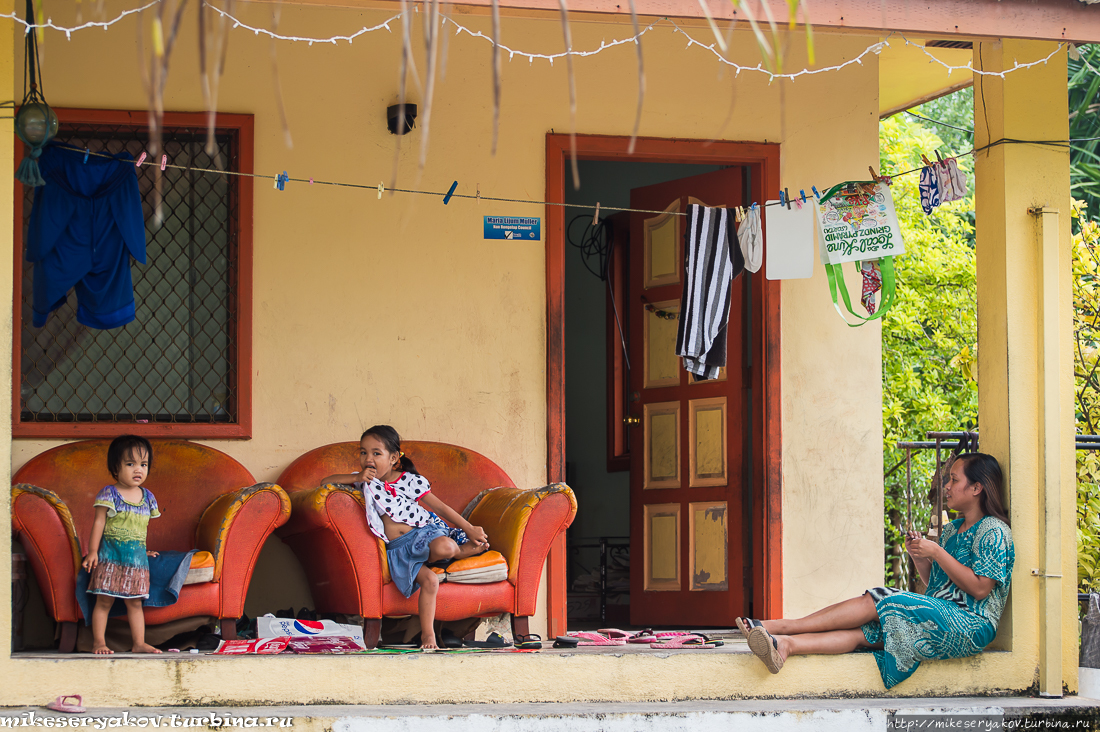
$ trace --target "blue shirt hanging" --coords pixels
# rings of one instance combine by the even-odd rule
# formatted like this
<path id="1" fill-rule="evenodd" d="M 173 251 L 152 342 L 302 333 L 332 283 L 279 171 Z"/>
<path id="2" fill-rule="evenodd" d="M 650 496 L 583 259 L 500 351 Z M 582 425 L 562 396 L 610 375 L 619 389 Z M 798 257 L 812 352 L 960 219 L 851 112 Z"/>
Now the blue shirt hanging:
<path id="1" fill-rule="evenodd" d="M 131 256 L 143 265 L 146 261 L 146 238 L 140 191 L 132 157 L 124 152 L 111 157 L 89 156 L 56 143 L 51 143 L 43 151 L 38 163 L 46 185 L 35 189 L 26 246 L 26 260 L 33 263 L 33 326 L 44 326 L 49 314 L 66 302 L 69 290 L 75 288 L 77 296 L 77 321 L 89 328 L 106 329 L 121 327 L 136 318 L 130 262 Z"/>

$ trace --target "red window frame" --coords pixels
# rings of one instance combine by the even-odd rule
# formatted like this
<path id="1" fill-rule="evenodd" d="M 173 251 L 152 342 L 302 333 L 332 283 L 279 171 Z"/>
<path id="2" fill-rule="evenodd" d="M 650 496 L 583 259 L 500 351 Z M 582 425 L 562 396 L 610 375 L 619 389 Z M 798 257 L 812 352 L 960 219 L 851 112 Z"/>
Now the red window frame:
<path id="1" fill-rule="evenodd" d="M 216 129 L 237 132 L 240 147 L 239 172 L 244 173 L 238 180 L 238 258 L 235 264 L 237 300 L 237 333 L 234 359 L 236 375 L 237 422 L 224 424 L 109 422 L 22 422 L 20 386 L 22 350 L 22 327 L 21 314 L 23 268 L 23 186 L 15 186 L 13 217 L 14 238 L 12 426 L 14 438 L 80 438 L 113 437 L 122 430 L 148 437 L 251 439 L 252 433 L 253 209 L 254 180 L 250 175 L 254 170 L 254 119 L 252 115 L 218 113 Z M 148 128 L 148 114 L 145 110 L 137 111 L 55 108 L 61 124 L 104 124 Z M 204 113 L 164 113 L 164 127 L 206 128 L 208 116 Z M 15 148 L 14 165 L 18 165 L 22 157 L 22 142 L 13 136 Z"/>

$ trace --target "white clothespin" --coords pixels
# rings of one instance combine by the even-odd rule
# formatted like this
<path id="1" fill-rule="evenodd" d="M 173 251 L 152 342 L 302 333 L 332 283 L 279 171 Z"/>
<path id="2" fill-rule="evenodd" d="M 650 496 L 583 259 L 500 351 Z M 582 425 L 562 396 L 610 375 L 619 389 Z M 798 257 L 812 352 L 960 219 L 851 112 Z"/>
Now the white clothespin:
<path id="1" fill-rule="evenodd" d="M 592 223 L 592 226 L 595 227 L 599 225 L 599 221 L 600 203 L 597 201 L 596 205 Z"/>

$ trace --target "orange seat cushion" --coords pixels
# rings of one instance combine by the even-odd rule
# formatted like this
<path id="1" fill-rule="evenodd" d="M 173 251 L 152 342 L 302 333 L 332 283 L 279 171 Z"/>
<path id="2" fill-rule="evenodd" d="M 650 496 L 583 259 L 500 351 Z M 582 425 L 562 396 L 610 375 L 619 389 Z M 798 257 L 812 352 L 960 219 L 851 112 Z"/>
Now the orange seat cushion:
<path id="1" fill-rule="evenodd" d="M 193 554 L 190 563 L 190 567 L 184 582 L 185 585 L 195 584 L 199 583 L 212 581 L 215 565 L 215 560 L 212 553 L 205 551 L 198 551 Z"/>
<path id="2" fill-rule="evenodd" d="M 431 568 L 435 573 L 444 576 L 444 581 L 466 584 L 485 584 L 497 582 L 507 579 L 508 573 L 507 561 L 499 551 L 489 551 L 482 554 L 453 562 L 446 569 L 435 567 Z"/>
<path id="3" fill-rule="evenodd" d="M 214 567 L 215 561 L 212 553 L 205 551 L 199 551 L 192 555 L 190 566 L 191 569 L 202 568 L 210 568 Z"/>

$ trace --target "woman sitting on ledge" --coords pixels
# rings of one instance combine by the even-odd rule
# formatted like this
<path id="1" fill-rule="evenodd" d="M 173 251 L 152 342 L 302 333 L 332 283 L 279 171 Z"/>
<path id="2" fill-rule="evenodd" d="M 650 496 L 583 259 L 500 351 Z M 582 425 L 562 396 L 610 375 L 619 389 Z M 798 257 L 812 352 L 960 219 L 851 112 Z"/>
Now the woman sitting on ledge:
<path id="1" fill-rule="evenodd" d="M 860 597 L 837 603 L 798 620 L 779 619 L 762 621 L 740 618 L 736 620 L 752 651 L 775 674 L 791 654 L 839 654 L 861 649 L 872 649 L 885 685 L 889 689 L 908 678 L 924 660 L 968 657 L 978 653 L 993 640 L 1008 595 L 1015 553 L 1002 497 L 1002 471 L 996 459 L 983 453 L 960 454 L 951 468 L 944 496 L 946 505 L 962 517 L 946 524 L 939 545 L 914 531 L 907 533 L 906 548 L 927 588 L 925 595 L 884 587 L 870 589 Z"/>

